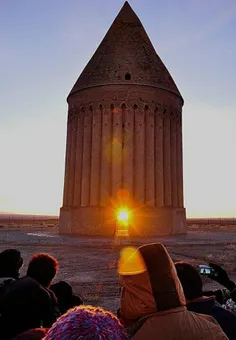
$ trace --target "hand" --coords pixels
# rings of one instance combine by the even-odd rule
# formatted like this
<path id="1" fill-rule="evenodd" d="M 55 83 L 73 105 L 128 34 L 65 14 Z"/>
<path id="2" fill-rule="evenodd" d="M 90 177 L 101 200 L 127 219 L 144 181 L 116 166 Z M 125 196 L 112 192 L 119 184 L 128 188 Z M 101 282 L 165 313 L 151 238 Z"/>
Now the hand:
<path id="1" fill-rule="evenodd" d="M 227 273 L 222 267 L 218 265 L 213 263 L 209 263 L 209 265 L 212 269 L 213 267 L 214 272 L 213 274 L 209 274 L 208 277 L 222 285 L 231 291 L 232 290 L 235 288 L 235 284 L 230 280 Z"/>

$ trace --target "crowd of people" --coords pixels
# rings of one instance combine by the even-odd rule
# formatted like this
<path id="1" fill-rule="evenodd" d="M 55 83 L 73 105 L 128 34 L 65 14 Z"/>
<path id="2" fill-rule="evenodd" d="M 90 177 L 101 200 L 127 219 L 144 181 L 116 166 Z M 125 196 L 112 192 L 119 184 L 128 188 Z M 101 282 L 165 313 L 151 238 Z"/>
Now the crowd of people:
<path id="1" fill-rule="evenodd" d="M 63 340 L 91 339 L 98 340 L 145 340 L 164 339 L 168 340 L 227 339 L 236 339 L 236 313 L 234 307 L 236 300 L 236 284 L 230 280 L 225 270 L 216 264 L 209 264 L 215 273 L 207 276 L 225 287 L 214 291 L 203 291 L 202 278 L 197 269 L 187 262 L 173 262 L 165 247 L 160 242 L 141 246 L 140 248 L 126 247 L 121 251 L 118 266 L 118 279 L 121 287 L 120 306 L 116 315 L 100 307 L 85 305 L 80 297 L 75 295 L 69 283 L 62 281 L 51 284 L 58 270 L 58 261 L 50 255 L 42 253 L 33 255 L 29 262 L 25 276 L 21 277 L 19 273 L 23 263 L 20 251 L 15 249 L 8 249 L 0 252 L 0 340 L 24 340 L 28 339 Z"/>

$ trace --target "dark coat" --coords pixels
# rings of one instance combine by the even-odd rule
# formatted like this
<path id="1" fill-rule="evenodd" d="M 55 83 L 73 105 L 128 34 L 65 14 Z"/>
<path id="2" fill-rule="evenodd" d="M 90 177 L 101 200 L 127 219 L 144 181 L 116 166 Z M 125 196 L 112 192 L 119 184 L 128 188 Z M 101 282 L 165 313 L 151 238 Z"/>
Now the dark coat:
<path id="1" fill-rule="evenodd" d="M 42 327 L 50 327 L 56 320 L 59 315 L 57 307 L 57 302 L 54 293 L 43 287 L 36 281 L 29 277 L 25 276 L 11 284 L 11 288 L 1 302 L 0 308 L 1 318 L 1 339 L 11 339 L 16 335 L 29 329 Z"/>
<path id="2" fill-rule="evenodd" d="M 229 311 L 224 309 L 220 304 L 216 302 L 214 297 L 211 297 L 207 298 L 201 298 L 191 302 L 187 305 L 188 310 L 193 312 L 200 313 L 212 316 L 219 324 L 229 339 L 236 339 L 236 315 L 235 315 Z"/>

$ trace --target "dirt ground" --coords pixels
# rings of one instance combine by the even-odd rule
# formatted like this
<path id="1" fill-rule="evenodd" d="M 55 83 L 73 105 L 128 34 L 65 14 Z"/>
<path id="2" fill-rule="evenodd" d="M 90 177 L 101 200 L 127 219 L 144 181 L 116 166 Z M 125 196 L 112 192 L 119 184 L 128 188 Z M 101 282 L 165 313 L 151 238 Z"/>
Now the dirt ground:
<path id="1" fill-rule="evenodd" d="M 187 235 L 164 238 L 140 239 L 133 240 L 127 239 L 123 240 L 99 238 L 97 237 L 92 238 L 58 235 L 57 228 L 26 228 L 14 229 L 5 228 L 0 229 L 0 251 L 9 248 L 16 248 L 20 250 L 24 259 L 24 266 L 20 274 L 24 275 L 29 259 L 34 252 L 46 252 L 51 254 L 56 257 L 59 262 L 60 268 L 55 281 L 63 279 L 67 281 L 73 286 L 75 293 L 81 295 L 86 304 L 100 305 L 115 312 L 119 305 L 119 292 L 118 277 L 116 272 L 117 268 L 117 262 L 120 250 L 124 246 L 130 244 L 138 246 L 142 244 L 153 242 L 161 242 L 165 244 L 174 261 L 183 260 L 196 265 L 213 262 L 223 265 L 230 275 L 232 279 L 236 280 L 236 230 L 228 228 L 227 230 L 213 231 L 195 228 L 191 228 Z M 205 288 L 216 288 L 217 284 L 204 277 Z"/>

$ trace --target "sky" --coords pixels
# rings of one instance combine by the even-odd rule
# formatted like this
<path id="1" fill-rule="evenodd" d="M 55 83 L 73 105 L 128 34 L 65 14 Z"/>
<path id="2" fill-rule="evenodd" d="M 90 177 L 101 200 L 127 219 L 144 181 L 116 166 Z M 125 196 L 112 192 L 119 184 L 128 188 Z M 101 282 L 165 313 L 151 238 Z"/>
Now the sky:
<path id="1" fill-rule="evenodd" d="M 58 214 L 62 201 L 64 173 L 67 109 L 66 97 L 79 75 L 94 52 L 123 4 L 121 0 L 42 0 L 38 1 L 26 0 L 0 0 L 0 207 L 0 211 L 20 213 L 47 214 Z M 157 52 L 171 73 L 185 101 L 183 112 L 184 189 L 186 210 L 189 217 L 236 217 L 236 158 L 235 154 L 236 136 L 236 0 L 130 0 L 131 5 L 141 20 Z"/>

